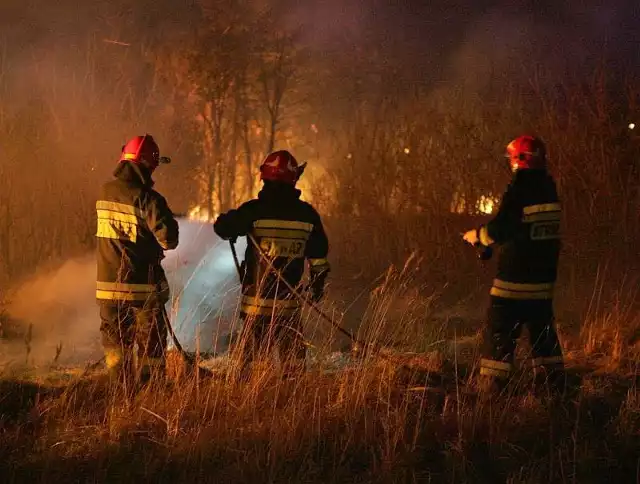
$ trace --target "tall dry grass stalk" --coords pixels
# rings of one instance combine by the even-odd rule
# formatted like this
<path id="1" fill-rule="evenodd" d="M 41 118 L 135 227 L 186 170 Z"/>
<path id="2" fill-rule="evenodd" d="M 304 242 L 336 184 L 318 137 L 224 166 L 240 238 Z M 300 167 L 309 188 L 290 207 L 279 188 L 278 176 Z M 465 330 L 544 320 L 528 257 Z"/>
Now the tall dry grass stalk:
<path id="1" fill-rule="evenodd" d="M 29 392 L 26 384 L 3 388 L 2 459 L 1 469 L 6 482 L 18 482 L 28 473 L 64 482 L 91 474 L 98 480 L 141 478 L 160 482 L 191 479 L 242 482 L 424 482 L 560 482 L 599 479 L 627 482 L 635 477 L 639 407 L 636 387 L 611 375 L 585 375 L 581 390 L 572 402 L 548 401 L 522 387 L 521 391 L 496 401 L 484 401 L 454 385 L 445 391 L 431 390 L 407 380 L 397 365 L 386 359 L 366 358 L 332 375 L 314 369 L 294 380 L 284 380 L 278 366 L 267 362 L 256 364 L 249 380 L 243 383 L 224 377 L 212 380 L 188 374 L 176 382 L 156 381 L 128 397 L 108 387 L 101 378 L 79 380 L 60 389 L 40 388 L 38 400 L 10 412 L 7 403 Z M 370 317 L 379 322 L 385 319 L 385 309 L 375 309 Z M 388 342 L 382 331 L 372 332 L 382 337 L 378 344 Z M 29 449 L 28 453 L 8 453 L 15 448 Z"/>

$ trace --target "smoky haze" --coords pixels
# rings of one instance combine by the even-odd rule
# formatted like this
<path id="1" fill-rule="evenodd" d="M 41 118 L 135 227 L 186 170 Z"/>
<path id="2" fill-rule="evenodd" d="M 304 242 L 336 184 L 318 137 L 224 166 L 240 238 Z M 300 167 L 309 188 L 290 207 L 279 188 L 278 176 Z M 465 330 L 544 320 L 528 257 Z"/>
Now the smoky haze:
<path id="1" fill-rule="evenodd" d="M 153 1 L 3 0 L 0 14 L 0 289 L 11 289 L 11 315 L 34 325 L 34 354 L 45 360 L 54 357 L 59 340 L 64 340 L 61 358 L 86 359 L 99 351 L 97 309 L 93 301 L 95 216 L 94 205 L 98 187 L 110 177 L 122 145 L 130 136 L 151 132 L 175 162 L 157 172 L 157 187 L 177 213 L 208 203 L 202 187 L 226 175 L 235 183 L 255 175 L 255 167 L 268 145 L 261 137 L 250 146 L 243 137 L 264 132 L 269 123 L 260 100 L 262 85 L 250 86 L 247 120 L 239 109 L 225 131 L 224 159 L 232 162 L 213 166 L 209 135 L 200 119 L 206 102 L 195 102 L 191 76 L 180 72 L 181 49 L 192 34 L 206 27 L 199 4 L 237 5 L 243 2 Z M 403 180 L 396 191 L 414 196 L 405 206 L 415 207 L 432 194 L 425 187 L 408 183 L 427 172 L 448 195 L 459 185 L 442 166 L 460 159 L 470 143 L 465 134 L 452 137 L 461 145 L 441 144 L 411 163 L 392 162 L 405 172 L 385 172 L 385 159 L 362 141 L 379 127 L 378 119 L 368 125 L 361 119 L 380 114 L 386 124 L 389 139 L 410 139 L 410 134 L 393 132 L 396 124 L 425 130 L 413 134 L 416 143 L 436 137 L 443 119 L 415 119 L 398 111 L 376 112 L 385 99 L 395 107 L 410 105 L 412 110 L 451 96 L 480 97 L 485 105 L 502 109 L 504 86 L 531 87 L 532 79 L 550 89 L 566 82 L 588 80 L 602 63 L 610 77 L 633 77 L 639 64 L 638 2 L 509 2 L 409 2 L 314 0 L 305 2 L 246 2 L 261 10 L 270 5 L 282 28 L 295 30 L 303 66 L 289 82 L 275 147 L 288 147 L 310 162 L 309 175 L 320 165 L 334 175 L 311 189 L 316 203 L 327 201 L 327 215 L 351 217 L 355 202 L 348 197 L 360 197 L 360 206 L 376 205 L 392 181 Z M 167 258 L 174 287 L 180 288 L 194 274 L 175 327 L 192 344 L 197 330 L 187 322 L 227 317 L 235 299 L 233 268 L 225 245 L 183 221 L 181 249 Z M 499 157 L 505 138 L 530 125 L 519 119 L 515 125 L 487 134 L 482 149 L 484 158 Z M 348 149 L 355 152 L 360 146 L 363 165 L 343 164 Z M 389 183 L 366 192 L 374 183 L 359 177 L 369 171 Z M 247 197 L 244 188 L 236 186 L 227 204 L 226 209 Z M 401 95 L 419 88 L 415 98 L 405 99 Z M 240 137 L 233 128 L 240 125 L 248 129 Z M 188 258 L 188 266 L 180 267 L 178 257 Z M 389 251 L 382 251 L 378 263 L 383 264 Z M 471 186 L 490 186 L 474 178 Z M 199 337 L 205 348 L 211 336 Z M 362 223 L 368 231 L 376 223 Z M 258 35 L 249 29 L 246 38 Z M 22 355 L 21 346 L 13 354 Z"/>
<path id="2" fill-rule="evenodd" d="M 95 298 L 96 260 L 92 253 L 82 257 L 71 259 L 55 270 L 40 271 L 15 289 L 15 295 L 7 309 L 8 316 L 13 323 L 30 329 L 21 340 L 10 342 L 0 340 L 0 365 L 13 367 L 28 363 L 46 369 L 53 364 L 62 366 L 79 365 L 101 358 L 100 323 L 98 309 Z M 172 290 L 172 299 L 167 306 L 176 335 L 185 350 L 212 353 L 223 353 L 228 349 L 229 335 L 238 330 L 237 309 L 239 291 L 238 276 L 229 245 L 215 236 L 210 225 L 180 219 L 181 244 L 178 249 L 168 252 L 163 264 Z M 247 243 L 240 241 L 236 243 L 239 254 L 243 253 Z"/>

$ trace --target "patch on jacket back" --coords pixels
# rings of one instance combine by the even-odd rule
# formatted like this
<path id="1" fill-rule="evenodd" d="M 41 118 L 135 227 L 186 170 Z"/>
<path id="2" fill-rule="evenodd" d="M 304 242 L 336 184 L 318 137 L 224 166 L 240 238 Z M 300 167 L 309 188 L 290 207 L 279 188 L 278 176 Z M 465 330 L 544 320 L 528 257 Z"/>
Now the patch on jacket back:
<path id="1" fill-rule="evenodd" d="M 260 240 L 260 248 L 268 257 L 276 257 L 299 258 L 304 256 L 305 249 L 307 241 L 313 228 L 313 224 L 297 221 L 270 219 L 262 219 L 254 222 L 254 233 Z"/>
<path id="2" fill-rule="evenodd" d="M 530 232 L 530 238 L 534 241 L 558 239 L 560 236 L 561 207 L 559 203 L 547 203 L 527 206 L 523 210 L 523 223 L 531 223 Z"/>

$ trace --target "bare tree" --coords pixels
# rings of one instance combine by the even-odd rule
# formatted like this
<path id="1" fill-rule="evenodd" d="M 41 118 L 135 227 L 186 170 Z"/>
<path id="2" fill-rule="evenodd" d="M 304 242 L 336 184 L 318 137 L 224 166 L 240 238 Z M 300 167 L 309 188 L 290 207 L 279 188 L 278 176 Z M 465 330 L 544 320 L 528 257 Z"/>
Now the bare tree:
<path id="1" fill-rule="evenodd" d="M 259 60 L 258 77 L 262 90 L 263 101 L 268 117 L 268 134 L 266 152 L 270 153 L 274 150 L 277 130 L 282 116 L 282 103 L 288 87 L 296 71 L 298 60 L 295 36 L 290 33 L 276 27 L 275 22 L 271 21 L 264 21 L 260 23 L 266 27 L 263 31 L 263 44 L 262 51 L 258 53 Z"/>

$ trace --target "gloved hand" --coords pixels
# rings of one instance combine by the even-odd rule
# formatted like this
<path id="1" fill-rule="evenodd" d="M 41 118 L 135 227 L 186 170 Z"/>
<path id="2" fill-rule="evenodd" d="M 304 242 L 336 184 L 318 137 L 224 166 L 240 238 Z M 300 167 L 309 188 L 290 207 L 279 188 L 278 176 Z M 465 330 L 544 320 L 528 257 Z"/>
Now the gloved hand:
<path id="1" fill-rule="evenodd" d="M 478 256 L 479 259 L 483 261 L 487 261 L 491 259 L 493 255 L 493 250 L 491 246 L 489 246 L 479 245 Z"/>
<path id="2" fill-rule="evenodd" d="M 473 229 L 468 231 L 463 235 L 463 240 L 473 246 L 477 246 L 480 243 L 477 229 Z"/>
<path id="3" fill-rule="evenodd" d="M 324 287 L 313 287 L 313 286 L 309 288 L 311 296 L 310 298 L 312 302 L 317 303 L 321 301 L 324 296 Z"/>
<path id="4" fill-rule="evenodd" d="M 324 295 L 325 282 L 328 275 L 328 270 L 319 274 L 312 274 L 310 283 L 308 289 L 310 293 L 310 297 L 312 302 L 317 303 L 321 301 Z"/>

